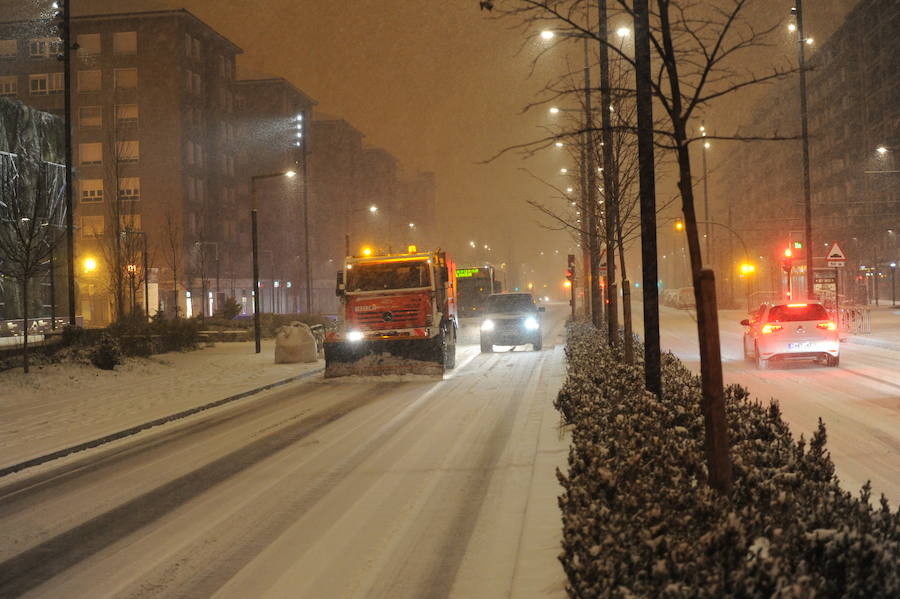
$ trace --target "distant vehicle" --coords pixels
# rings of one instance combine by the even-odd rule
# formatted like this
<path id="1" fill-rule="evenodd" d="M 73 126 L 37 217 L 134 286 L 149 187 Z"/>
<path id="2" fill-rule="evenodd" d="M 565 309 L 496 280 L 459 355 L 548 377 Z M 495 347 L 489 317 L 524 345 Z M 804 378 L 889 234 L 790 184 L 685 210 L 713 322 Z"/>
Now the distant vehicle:
<path id="1" fill-rule="evenodd" d="M 491 295 L 486 302 L 480 329 L 480 346 L 483 353 L 493 352 L 493 345 L 515 346 L 530 343 L 534 351 L 540 351 L 542 347 L 541 313 L 545 311 L 545 307 L 537 307 L 531 293 L 505 293 Z"/>
<path id="2" fill-rule="evenodd" d="M 750 318 L 742 320 L 741 324 L 746 327 L 743 338 L 743 349 L 745 357 L 748 361 L 755 361 L 758 369 L 765 369 L 769 367 L 772 360 L 813 360 L 821 362 L 828 366 L 835 367 L 839 366 L 839 338 L 836 324 L 822 304 L 811 302 L 805 303 L 776 304 L 772 305 L 764 304 L 752 313 Z"/>
<path id="3" fill-rule="evenodd" d="M 682 287 L 677 290 L 677 295 L 675 296 L 674 303 L 675 307 L 682 309 L 689 309 L 695 307 L 694 287 Z"/>
<path id="4" fill-rule="evenodd" d="M 494 293 L 500 292 L 499 282 L 495 280 L 495 272 L 492 266 L 458 268 L 456 269 L 457 287 L 460 317 L 473 316 L 479 316 L 488 297 Z"/>
<path id="5" fill-rule="evenodd" d="M 341 300 L 341 312 L 337 330 L 328 333 L 324 345 L 326 378 L 356 374 L 441 374 L 455 366 L 456 335 L 458 326 L 455 269 L 451 259 L 443 252 L 419 252 L 411 245 L 407 254 L 372 255 L 347 257 L 344 270 L 337 273 L 337 294 Z"/>

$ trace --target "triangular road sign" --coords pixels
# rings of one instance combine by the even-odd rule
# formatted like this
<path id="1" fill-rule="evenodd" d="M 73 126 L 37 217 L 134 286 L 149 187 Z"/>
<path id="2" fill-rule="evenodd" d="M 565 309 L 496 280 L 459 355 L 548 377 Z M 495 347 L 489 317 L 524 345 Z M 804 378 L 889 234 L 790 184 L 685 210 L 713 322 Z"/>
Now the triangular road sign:
<path id="1" fill-rule="evenodd" d="M 827 260 L 846 260 L 846 256 L 842 250 L 836 241 L 829 251 L 827 255 Z"/>

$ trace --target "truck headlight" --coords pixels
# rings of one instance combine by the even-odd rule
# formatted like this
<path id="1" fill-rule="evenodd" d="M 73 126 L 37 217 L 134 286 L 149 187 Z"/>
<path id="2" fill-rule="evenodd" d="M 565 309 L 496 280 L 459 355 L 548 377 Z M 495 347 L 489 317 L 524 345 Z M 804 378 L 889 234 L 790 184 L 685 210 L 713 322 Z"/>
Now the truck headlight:
<path id="1" fill-rule="evenodd" d="M 529 317 L 524 320 L 524 325 L 527 330 L 536 330 L 539 328 L 539 324 L 537 320 L 533 317 Z"/>
<path id="2" fill-rule="evenodd" d="M 494 330 L 495 326 L 494 322 L 489 319 L 485 319 L 487 320 L 484 320 L 481 326 L 481 330 L 486 331 L 490 331 Z"/>
<path id="3" fill-rule="evenodd" d="M 348 332 L 347 337 L 348 341 L 353 342 L 357 342 L 363 340 L 364 336 L 363 332 L 357 330 L 353 330 Z"/>

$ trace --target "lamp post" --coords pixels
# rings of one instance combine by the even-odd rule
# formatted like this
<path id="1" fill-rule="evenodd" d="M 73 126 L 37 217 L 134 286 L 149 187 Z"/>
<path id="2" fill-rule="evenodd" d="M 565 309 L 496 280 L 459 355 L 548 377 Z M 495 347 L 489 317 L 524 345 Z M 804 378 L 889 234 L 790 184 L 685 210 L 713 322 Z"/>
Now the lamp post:
<path id="1" fill-rule="evenodd" d="M 251 231 L 252 253 L 253 289 L 254 329 L 255 349 L 255 353 L 261 353 L 260 307 L 259 286 L 258 241 L 257 212 L 256 203 L 256 182 L 260 180 L 279 177 L 293 177 L 296 173 L 291 170 L 252 176 L 250 185 L 251 191 Z"/>
<path id="2" fill-rule="evenodd" d="M 896 290 L 895 279 L 897 266 L 897 262 L 890 262 L 891 274 L 892 296 L 892 307 L 896 307 Z"/>
<path id="3" fill-rule="evenodd" d="M 354 214 L 367 211 L 372 214 L 378 213 L 378 209 L 377 205 L 373 204 L 369 206 L 355 209 L 348 209 L 346 213 L 345 234 L 345 252 L 346 256 L 350 256 L 350 234 L 351 216 Z"/>
<path id="4" fill-rule="evenodd" d="M 811 300 L 814 296 L 813 274 L 813 258 L 811 198 L 810 181 L 809 150 L 808 121 L 806 83 L 805 50 L 804 45 L 812 43 L 812 38 L 805 38 L 804 33 L 802 10 L 802 0 L 795 0 L 795 5 L 792 11 L 796 19 L 796 28 L 798 35 L 798 56 L 802 149 L 802 177 L 804 200 L 804 221 L 805 227 L 804 238 L 806 250 L 807 284 L 807 298 Z"/>
<path id="5" fill-rule="evenodd" d="M 708 188 L 708 177 L 707 154 L 710 144 L 708 141 L 704 141 L 703 146 L 702 158 L 703 176 L 704 217 L 706 222 L 705 230 L 706 244 L 706 260 L 708 265 L 711 258 L 711 243 L 710 220 Z M 700 125 L 700 130 L 702 138 L 706 136 L 706 130 L 704 125 Z"/>

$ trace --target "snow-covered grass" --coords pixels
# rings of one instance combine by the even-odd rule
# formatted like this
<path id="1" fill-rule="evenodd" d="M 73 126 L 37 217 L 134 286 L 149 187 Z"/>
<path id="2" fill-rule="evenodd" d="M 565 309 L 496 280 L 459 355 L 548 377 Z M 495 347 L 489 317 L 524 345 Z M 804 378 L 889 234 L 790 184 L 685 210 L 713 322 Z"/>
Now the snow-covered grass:
<path id="1" fill-rule="evenodd" d="M 669 353 L 663 363 L 664 399 L 660 400 L 644 391 L 641 365 L 626 367 L 598 330 L 578 323 L 570 328 L 567 347 L 568 371 L 556 405 L 573 428 L 568 473 L 558 475 L 565 492 L 559 499 L 563 521 L 563 553 L 560 558 L 567 575 L 569 596 L 577 597 L 860 597 L 900 597 L 900 511 L 892 513 L 884 497 L 876 508 L 870 504 L 867 486 L 855 497 L 839 487 L 826 447 L 826 433 L 823 423 L 809 441 L 793 439 L 776 402 L 765 406 L 751 400 L 744 389 L 730 385 L 725 395 L 735 482 L 730 495 L 724 498 L 707 486 L 699 380 Z"/>

